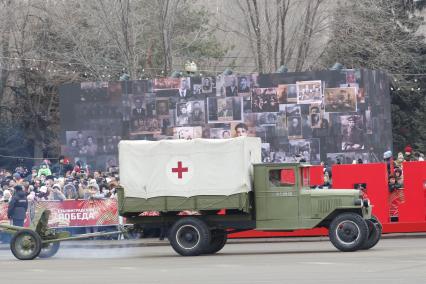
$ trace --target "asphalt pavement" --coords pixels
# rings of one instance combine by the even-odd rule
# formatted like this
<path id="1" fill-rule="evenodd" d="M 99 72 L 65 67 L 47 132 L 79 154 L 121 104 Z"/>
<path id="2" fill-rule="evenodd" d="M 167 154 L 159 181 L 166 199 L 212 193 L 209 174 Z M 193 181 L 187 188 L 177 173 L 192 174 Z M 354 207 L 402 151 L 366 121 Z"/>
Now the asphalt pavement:
<path id="1" fill-rule="evenodd" d="M 421 237 L 385 238 L 374 248 L 368 251 L 361 251 L 350 253 L 339 252 L 324 238 L 291 239 L 256 240 L 237 241 L 226 245 L 224 249 L 216 255 L 193 257 L 180 257 L 169 246 L 165 246 L 163 242 L 147 245 L 134 245 L 137 241 L 120 241 L 117 248 L 117 241 L 82 241 L 79 246 L 71 244 L 64 245 L 56 256 L 50 259 L 38 259 L 31 261 L 18 261 L 3 245 L 0 251 L 0 283 L 24 283 L 28 284 L 65 283 L 81 284 L 86 283 L 121 283 L 125 284 L 138 283 L 206 283 L 328 283 L 426 283 L 426 239 Z"/>

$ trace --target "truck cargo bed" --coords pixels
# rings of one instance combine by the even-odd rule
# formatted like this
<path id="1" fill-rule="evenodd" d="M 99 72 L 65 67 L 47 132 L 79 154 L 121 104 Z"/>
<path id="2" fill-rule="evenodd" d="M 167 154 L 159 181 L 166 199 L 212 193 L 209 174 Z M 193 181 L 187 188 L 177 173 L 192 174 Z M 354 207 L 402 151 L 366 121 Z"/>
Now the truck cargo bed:
<path id="1" fill-rule="evenodd" d="M 211 195 L 184 197 L 168 196 L 148 198 L 148 199 L 133 197 L 126 197 L 124 193 L 124 189 L 121 188 L 117 190 L 118 196 L 118 204 L 119 214 L 123 216 L 139 214 L 148 211 L 173 212 L 187 210 L 201 211 L 206 210 L 236 209 L 245 212 L 249 212 L 250 208 L 250 202 L 249 193 L 240 193 L 227 196 L 219 195 Z"/>

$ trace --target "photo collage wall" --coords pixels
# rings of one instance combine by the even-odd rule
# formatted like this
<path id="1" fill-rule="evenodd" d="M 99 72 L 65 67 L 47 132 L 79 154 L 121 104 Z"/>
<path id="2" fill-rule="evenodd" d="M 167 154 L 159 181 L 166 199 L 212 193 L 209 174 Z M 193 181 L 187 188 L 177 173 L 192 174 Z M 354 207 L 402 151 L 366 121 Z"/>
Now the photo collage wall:
<path id="1" fill-rule="evenodd" d="M 170 78 L 159 78 L 148 80 L 109 82 L 89 82 L 61 86 L 60 91 L 60 101 L 62 154 L 99 170 L 118 165 L 117 143 L 122 139 L 144 140 L 209 138 L 214 139 L 226 139 L 243 135 L 260 137 L 262 141 L 262 162 L 293 162 L 302 159 L 316 165 L 323 161 L 329 163 L 351 163 L 359 158 L 364 162 L 380 161 L 384 151 L 392 148 L 389 83 L 388 78 L 384 72 L 363 69 L 353 70 L 263 74 Z"/>

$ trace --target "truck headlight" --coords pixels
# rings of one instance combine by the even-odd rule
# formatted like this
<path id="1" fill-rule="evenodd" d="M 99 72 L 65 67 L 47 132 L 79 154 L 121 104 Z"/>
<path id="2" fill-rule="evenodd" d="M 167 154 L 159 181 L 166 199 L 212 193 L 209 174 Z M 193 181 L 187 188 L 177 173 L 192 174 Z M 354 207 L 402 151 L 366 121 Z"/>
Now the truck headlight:
<path id="1" fill-rule="evenodd" d="M 361 199 L 357 199 L 354 201 L 354 205 L 357 206 L 361 206 L 363 204 L 363 200 Z"/>

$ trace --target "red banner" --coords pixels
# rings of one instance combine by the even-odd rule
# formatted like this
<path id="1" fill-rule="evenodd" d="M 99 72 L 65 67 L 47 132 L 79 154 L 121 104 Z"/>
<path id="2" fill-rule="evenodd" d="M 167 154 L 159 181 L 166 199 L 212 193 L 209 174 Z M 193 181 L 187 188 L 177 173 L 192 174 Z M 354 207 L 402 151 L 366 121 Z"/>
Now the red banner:
<path id="1" fill-rule="evenodd" d="M 118 225 L 118 216 L 117 201 L 114 199 L 104 199 L 102 200 L 76 200 L 54 201 L 39 201 L 36 205 L 36 210 L 47 209 L 51 210 L 52 213 L 48 224 L 52 227 L 78 227 Z M 7 219 L 7 203 L 0 204 L 0 223 L 10 223 Z"/>

